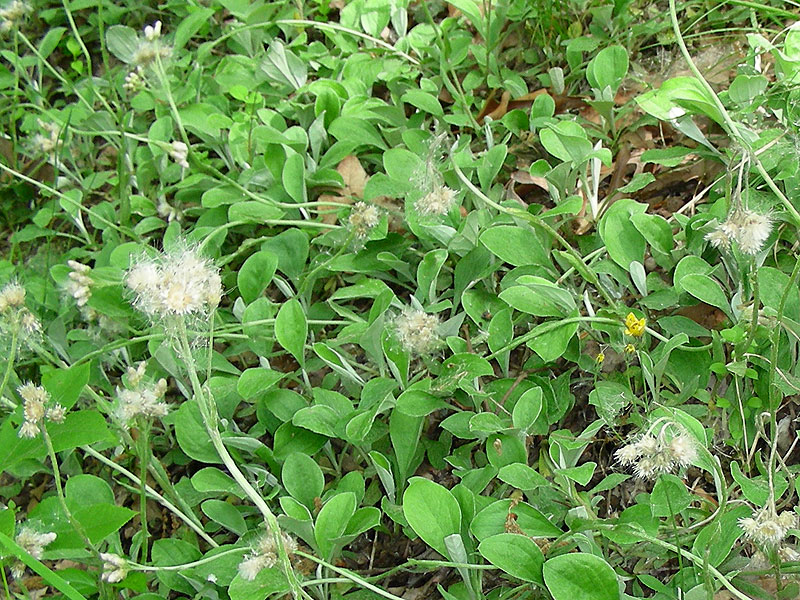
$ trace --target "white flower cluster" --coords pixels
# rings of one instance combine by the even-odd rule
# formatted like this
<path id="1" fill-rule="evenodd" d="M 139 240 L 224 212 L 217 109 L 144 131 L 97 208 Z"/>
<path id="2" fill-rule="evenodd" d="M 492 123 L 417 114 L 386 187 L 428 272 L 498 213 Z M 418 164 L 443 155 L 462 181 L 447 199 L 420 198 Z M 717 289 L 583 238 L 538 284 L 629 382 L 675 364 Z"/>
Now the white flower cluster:
<path id="1" fill-rule="evenodd" d="M 362 202 L 358 202 L 352 207 L 348 222 L 356 239 L 363 239 L 367 237 L 369 233 L 379 222 L 380 218 L 380 214 L 376 206 Z"/>
<path id="2" fill-rule="evenodd" d="M 22 333 L 29 335 L 38 334 L 41 330 L 41 325 L 35 315 L 28 310 L 24 303 L 26 294 L 25 289 L 19 284 L 13 281 L 5 285 L 0 292 L 0 331 L 7 329 L 9 326 L 13 328 L 19 327 Z"/>
<path id="3" fill-rule="evenodd" d="M 116 554 L 112 553 L 100 553 L 100 558 L 103 562 L 103 572 L 101 576 L 102 580 L 109 583 L 117 583 L 123 580 L 127 575 L 129 568 L 128 562 L 123 558 Z"/>
<path id="4" fill-rule="evenodd" d="M 15 542 L 29 554 L 38 560 L 42 559 L 44 548 L 56 539 L 57 534 L 53 532 L 42 533 L 37 531 L 32 527 L 28 525 L 23 525 L 20 529 L 15 538 Z M 17 562 L 12 567 L 12 573 L 17 580 L 24 574 L 25 566 L 22 562 Z"/>
<path id="5" fill-rule="evenodd" d="M 790 511 L 784 511 L 778 516 L 773 508 L 766 507 L 755 512 L 752 517 L 739 519 L 739 524 L 747 539 L 764 546 L 774 547 L 787 536 L 789 530 L 797 526 L 797 515 Z"/>
<path id="6" fill-rule="evenodd" d="M 62 128 L 56 124 L 38 120 L 40 132 L 33 136 L 32 141 L 32 145 L 35 152 L 46 155 L 50 155 L 57 151 L 62 146 Z"/>
<path id="7" fill-rule="evenodd" d="M 144 72 L 141 65 L 137 65 L 135 69 L 129 72 L 126 76 L 123 85 L 123 89 L 128 93 L 133 95 L 145 87 Z"/>
<path id="8" fill-rule="evenodd" d="M 155 259 L 143 258 L 135 262 L 128 271 L 125 280 L 126 285 L 135 293 L 134 305 L 147 315 L 154 319 L 175 316 L 206 316 L 219 305 L 222 295 L 222 284 L 218 270 L 209 260 L 202 258 L 196 249 L 184 247 L 161 254 Z"/>
<path id="9" fill-rule="evenodd" d="M 18 432 L 19 437 L 28 438 L 34 438 L 39 434 L 42 421 L 46 419 L 56 423 L 64 423 L 66 412 L 63 406 L 57 403 L 47 406 L 50 402 L 51 397 L 43 387 L 34 385 L 32 382 L 28 382 L 17 388 L 20 397 L 24 400 L 23 411 L 24 420 Z"/>
<path id="10" fill-rule="evenodd" d="M 0 9 L 0 32 L 5 33 L 11 30 L 31 9 L 29 5 L 19 0 L 13 0 Z"/>
<path id="11" fill-rule="evenodd" d="M 424 216 L 442 216 L 448 214 L 450 210 L 454 205 L 456 200 L 456 192 L 444 185 L 436 185 L 434 189 L 416 202 L 416 208 L 419 213 Z"/>
<path id="12" fill-rule="evenodd" d="M 404 349 L 413 354 L 426 354 L 435 348 L 439 342 L 439 336 L 437 332 L 440 322 L 436 315 L 427 314 L 424 310 L 407 307 L 395 320 L 395 329 L 397 338 Z"/>
<path id="13" fill-rule="evenodd" d="M 171 144 L 169 153 L 171 158 L 179 165 L 183 168 L 187 169 L 189 168 L 189 164 L 187 160 L 189 147 L 183 142 L 179 141 L 173 141 Z"/>
<path id="14" fill-rule="evenodd" d="M 715 230 L 706 235 L 706 240 L 710 242 L 713 247 L 728 250 L 732 242 L 736 242 L 743 253 L 751 255 L 755 255 L 759 253 L 772 230 L 772 220 L 770 215 L 758 213 L 747 209 L 735 209 L 728 216 L 724 222 L 717 226 Z"/>
<path id="15" fill-rule="evenodd" d="M 171 53 L 171 47 L 162 43 L 160 39 L 162 26 L 160 21 L 156 21 L 152 26 L 149 25 L 144 28 L 144 39 L 141 40 L 132 58 L 132 62 L 136 65 L 143 67 L 147 67 L 153 63 L 158 59 L 166 59 Z"/>
<path id="16" fill-rule="evenodd" d="M 92 267 L 70 259 L 67 263 L 71 270 L 68 276 L 68 281 L 66 285 L 66 290 L 75 300 L 78 307 L 84 307 L 91 296 L 91 288 L 93 281 L 89 275 Z"/>
<path id="17" fill-rule="evenodd" d="M 279 558 L 278 549 L 273 535 L 266 533 L 259 540 L 251 553 L 245 555 L 238 567 L 239 575 L 244 579 L 248 581 L 253 581 L 261 570 L 272 567 L 278 562 Z M 282 532 L 281 539 L 286 553 L 290 556 L 297 550 L 297 545 L 294 539 Z"/>
<path id="18" fill-rule="evenodd" d="M 663 427 L 657 437 L 649 433 L 640 437 L 637 441 L 622 447 L 616 451 L 615 456 L 618 462 L 625 466 L 632 466 L 637 476 L 644 479 L 656 478 L 659 474 L 670 473 L 675 469 L 690 466 L 697 458 L 697 444 L 693 437 L 676 425 Z"/>
<path id="19" fill-rule="evenodd" d="M 167 415 L 169 407 L 166 402 L 161 401 L 167 389 L 167 382 L 163 378 L 152 384 L 143 384 L 140 378 L 132 385 L 133 389 L 117 388 L 117 403 L 116 414 L 122 423 L 128 426 L 138 417 L 151 418 L 161 418 Z M 129 384 L 132 379 L 129 375 Z"/>

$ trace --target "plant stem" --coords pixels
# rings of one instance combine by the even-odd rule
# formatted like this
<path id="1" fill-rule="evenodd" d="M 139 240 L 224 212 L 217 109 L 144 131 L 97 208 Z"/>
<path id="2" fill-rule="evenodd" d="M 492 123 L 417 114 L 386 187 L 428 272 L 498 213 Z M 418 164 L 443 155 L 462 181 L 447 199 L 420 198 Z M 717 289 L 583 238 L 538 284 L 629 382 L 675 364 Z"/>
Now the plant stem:
<path id="1" fill-rule="evenodd" d="M 791 215 L 795 225 L 800 225 L 800 213 L 793 205 L 767 172 L 757 155 L 753 153 L 750 145 L 739 132 L 736 124 L 714 90 L 696 66 L 689 52 L 681 33 L 676 11 L 675 0 L 669 0 L 669 11 L 673 29 L 679 49 L 692 73 L 709 95 L 712 102 L 722 118 L 728 133 L 751 157 L 756 167 L 768 186 L 779 199 L 787 212 Z"/>
<path id="2" fill-rule="evenodd" d="M 12 329 L 12 333 L 11 348 L 7 359 L 7 363 L 2 382 L 0 382 L 0 398 L 2 398 L 8 381 L 10 377 L 16 357 L 18 341 L 18 337 L 20 326 L 19 319 L 15 319 Z"/>
<path id="3" fill-rule="evenodd" d="M 147 510 L 147 484 L 146 484 L 150 453 L 149 444 L 149 436 L 150 424 L 147 418 L 140 418 L 141 426 L 139 429 L 139 437 L 137 440 L 137 448 L 139 456 L 140 478 L 140 502 L 141 544 L 140 561 L 145 564 L 148 559 L 148 533 Z"/>
<path id="4" fill-rule="evenodd" d="M 532 225 L 540 227 L 557 240 L 573 260 L 572 265 L 587 282 L 594 286 L 603 297 L 609 306 L 614 307 L 618 304 L 600 284 L 597 275 L 591 271 L 581 255 L 577 252 L 562 235 L 542 219 L 524 210 L 509 208 L 493 201 L 474 185 L 464 174 L 455 162 L 451 161 L 452 166 L 458 177 L 470 190 L 484 202 L 500 212 L 525 221 Z"/>
<path id="5" fill-rule="evenodd" d="M 61 477 L 56 454 L 45 423 L 41 421 L 40 426 L 43 436 L 53 471 L 54 482 L 58 499 L 63 512 L 70 524 L 81 537 L 86 545 L 95 556 L 99 558 L 99 553 L 90 540 L 83 527 L 74 517 L 66 502 L 65 496 L 61 482 Z"/>
<path id="6" fill-rule="evenodd" d="M 193 394 L 198 404 L 202 418 L 211 442 L 217 453 L 233 478 L 261 513 L 266 523 L 269 534 L 274 537 L 279 553 L 279 557 L 282 569 L 292 589 L 292 593 L 295 598 L 308 597 L 307 593 L 301 588 L 293 570 L 281 538 L 281 531 L 276 518 L 261 495 L 246 478 L 225 446 L 218 428 L 219 422 L 215 401 L 207 395 L 198 377 L 196 365 L 191 350 L 183 317 L 177 319 L 180 354 L 186 365 L 192 387 Z"/>
<path id="7" fill-rule="evenodd" d="M 182 511 L 149 485 L 145 484 L 144 488 L 148 494 L 183 521 L 210 545 L 213 547 L 219 547 L 218 543 L 205 532 L 197 521 Z M 106 457 L 89 446 L 82 446 L 82 450 L 107 466 L 121 473 L 130 479 L 137 486 L 141 484 L 141 480 L 129 470 Z"/>

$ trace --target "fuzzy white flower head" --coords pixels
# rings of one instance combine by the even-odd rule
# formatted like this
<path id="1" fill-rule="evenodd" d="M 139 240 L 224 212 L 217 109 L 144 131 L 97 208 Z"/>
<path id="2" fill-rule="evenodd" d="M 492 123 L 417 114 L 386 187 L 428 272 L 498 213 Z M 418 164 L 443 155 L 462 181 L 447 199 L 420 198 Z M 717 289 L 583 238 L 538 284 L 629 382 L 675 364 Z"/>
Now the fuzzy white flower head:
<path id="1" fill-rule="evenodd" d="M 188 169 L 189 165 L 187 158 L 189 149 L 185 143 L 180 141 L 173 141 L 171 144 L 169 153 L 172 159 L 183 168 Z"/>
<path id="2" fill-rule="evenodd" d="M 26 293 L 24 288 L 16 282 L 7 283 L 0 292 L 0 313 L 4 313 L 12 309 L 16 309 L 22 307 L 24 304 Z"/>
<path id="3" fill-rule="evenodd" d="M 685 467 L 691 465 L 697 458 L 697 446 L 694 438 L 686 433 L 682 432 L 672 438 L 669 444 L 669 449 L 672 455 L 674 462 L 681 467 Z"/>
<path id="4" fill-rule="evenodd" d="M 60 424 L 64 422 L 66 415 L 66 410 L 61 404 L 55 404 L 46 410 L 45 417 L 50 421 Z"/>
<path id="5" fill-rule="evenodd" d="M 20 321 L 22 329 L 27 335 L 32 335 L 40 333 L 42 329 L 41 324 L 35 315 L 26 309 L 21 310 L 21 321 Z"/>
<path id="6" fill-rule="evenodd" d="M 123 89 L 130 94 L 134 94 L 136 93 L 145 87 L 145 83 L 143 70 L 141 66 L 137 66 L 134 70 L 130 71 L 126 76 L 123 85 Z"/>
<path id="7" fill-rule="evenodd" d="M 32 439 L 38 436 L 40 429 L 38 425 L 32 422 L 28 421 L 24 421 L 20 427 L 17 435 L 21 438 Z"/>
<path id="8" fill-rule="evenodd" d="M 758 254 L 762 249 L 764 244 L 771 234 L 773 224 L 772 217 L 768 214 L 763 214 L 747 209 L 737 208 L 730 213 L 724 222 L 719 225 L 715 230 L 706 235 L 706 239 L 716 248 L 729 249 L 732 242 L 736 242 L 743 253 L 753 255 Z"/>
<path id="9" fill-rule="evenodd" d="M 362 202 L 357 202 L 352 207 L 348 222 L 356 238 L 361 239 L 366 238 L 371 230 L 379 223 L 380 218 L 380 214 L 376 206 Z"/>
<path id="10" fill-rule="evenodd" d="M 622 465 L 627 466 L 634 464 L 641 456 L 642 452 L 638 444 L 632 443 L 633 444 L 628 444 L 618 449 L 615 453 L 616 460 Z"/>
<path id="11" fill-rule="evenodd" d="M 270 568 L 277 564 L 279 557 L 278 549 L 273 535 L 266 533 L 259 538 L 252 553 L 246 554 L 238 567 L 239 575 L 244 579 L 248 581 L 254 580 L 260 571 L 266 568 Z M 282 532 L 281 539 L 285 552 L 290 556 L 296 551 L 297 547 L 295 540 L 286 534 Z"/>
<path id="12" fill-rule="evenodd" d="M 151 42 L 157 39 L 161 36 L 162 24 L 160 20 L 155 22 L 152 26 L 149 25 L 144 27 L 144 33 L 146 40 Z"/>
<path id="13" fill-rule="evenodd" d="M 454 205 L 456 200 L 456 192 L 445 186 L 437 186 L 422 198 L 416 202 L 417 211 L 424 216 L 442 216 L 447 214 Z"/>
<path id="14" fill-rule="evenodd" d="M 11 30 L 17 22 L 21 20 L 31 9 L 29 5 L 19 0 L 12 0 L 0 9 L 0 32 L 7 32 Z"/>
<path id="15" fill-rule="evenodd" d="M 55 540 L 57 536 L 56 533 L 50 532 L 42 533 L 37 531 L 28 525 L 23 525 L 15 538 L 16 543 L 24 549 L 31 555 L 37 559 L 42 559 L 44 548 Z"/>
<path id="16" fill-rule="evenodd" d="M 742 211 L 740 219 L 737 241 L 742 252 L 752 255 L 758 254 L 769 237 L 772 230 L 772 218 L 767 214 L 762 214 L 748 210 Z"/>
<path id="17" fill-rule="evenodd" d="M 167 385 L 166 380 L 162 379 L 151 385 L 142 385 L 133 390 L 117 389 L 117 417 L 128 427 L 133 420 L 140 416 L 147 418 L 161 418 L 167 415 L 169 407 L 166 403 L 160 400 L 165 393 Z"/>
<path id="18" fill-rule="evenodd" d="M 755 512 L 752 517 L 739 519 L 739 525 L 744 532 L 746 538 L 761 545 L 771 547 L 777 546 L 786 536 L 788 532 L 796 523 L 796 516 L 792 513 L 787 511 L 778 516 L 773 509 L 766 507 Z"/>
<path id="19" fill-rule="evenodd" d="M 218 305 L 222 295 L 222 286 L 218 271 L 209 260 L 202 258 L 196 249 L 190 247 L 174 250 L 163 254 L 155 260 L 143 260 L 133 265 L 126 276 L 126 285 L 135 292 L 134 305 L 152 318 L 162 318 L 172 316 L 205 316 Z"/>
<path id="20" fill-rule="evenodd" d="M 439 341 L 437 330 L 440 323 L 437 316 L 428 314 L 423 310 L 406 307 L 397 318 L 395 324 L 396 335 L 402 347 L 407 351 L 414 354 L 426 354 L 435 348 Z"/>
<path id="21" fill-rule="evenodd" d="M 67 263 L 71 270 L 68 276 L 66 287 L 67 292 L 74 298 L 78 307 L 84 307 L 91 296 L 91 288 L 93 281 L 89 275 L 91 272 L 91 267 L 70 259 Z"/>
<path id="22" fill-rule="evenodd" d="M 100 558 L 103 562 L 103 572 L 101 578 L 104 581 L 110 583 L 117 583 L 121 581 L 127 576 L 128 570 L 128 563 L 124 558 L 112 553 L 100 553 Z"/>

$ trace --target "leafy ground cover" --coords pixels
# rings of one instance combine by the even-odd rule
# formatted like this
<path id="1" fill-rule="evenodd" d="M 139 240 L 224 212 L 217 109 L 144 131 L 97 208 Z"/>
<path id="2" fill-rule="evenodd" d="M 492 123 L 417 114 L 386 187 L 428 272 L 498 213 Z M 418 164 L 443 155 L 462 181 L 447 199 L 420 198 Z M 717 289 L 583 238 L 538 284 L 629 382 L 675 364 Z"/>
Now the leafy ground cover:
<path id="1" fill-rule="evenodd" d="M 488 1 L 324 0 L 307 3 L 228 0 L 162 4 L 13 0 L 0 7 L 1 207 L 6 242 L 0 268 L 0 496 L 0 547 L 3 597 L 293 599 L 562 600 L 788 598 L 800 597 L 797 504 L 798 292 L 800 30 L 795 2 Z"/>

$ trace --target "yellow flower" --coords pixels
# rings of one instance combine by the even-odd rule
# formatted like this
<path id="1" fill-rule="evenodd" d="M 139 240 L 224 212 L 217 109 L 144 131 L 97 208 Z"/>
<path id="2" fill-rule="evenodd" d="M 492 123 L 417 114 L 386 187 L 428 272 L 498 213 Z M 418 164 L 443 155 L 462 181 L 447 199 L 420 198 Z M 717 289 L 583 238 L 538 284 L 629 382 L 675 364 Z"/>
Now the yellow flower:
<path id="1" fill-rule="evenodd" d="M 635 337 L 640 337 L 644 334 L 646 323 L 646 319 L 644 318 L 638 319 L 633 313 L 629 313 L 626 317 L 625 322 L 625 327 L 624 334 Z"/>
<path id="2" fill-rule="evenodd" d="M 602 364 L 605 358 L 604 353 L 601 352 L 597 354 L 597 355 L 595 358 L 597 364 Z"/>
<path id="3" fill-rule="evenodd" d="M 629 354 L 631 354 L 635 353 L 636 349 L 634 345 L 629 343 L 625 346 L 624 351 Z"/>

